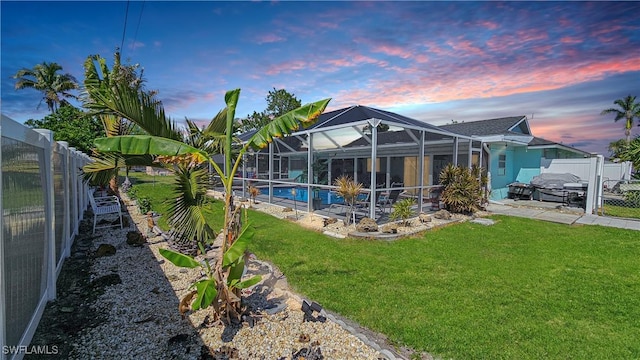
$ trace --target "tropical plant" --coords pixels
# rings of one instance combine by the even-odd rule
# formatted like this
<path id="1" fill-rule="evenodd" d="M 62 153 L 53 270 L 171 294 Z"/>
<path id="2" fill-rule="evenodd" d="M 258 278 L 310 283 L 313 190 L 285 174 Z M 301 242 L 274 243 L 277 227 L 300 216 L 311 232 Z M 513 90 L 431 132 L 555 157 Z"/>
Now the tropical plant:
<path id="1" fill-rule="evenodd" d="M 98 151 L 120 153 L 126 155 L 156 155 L 171 157 L 185 163 L 210 164 L 220 178 L 224 188 L 225 210 L 221 249 L 212 267 L 207 260 L 203 260 L 206 270 L 206 278 L 193 283 L 194 290 L 182 300 L 190 304 L 192 309 L 206 308 L 211 304 L 214 309 L 215 319 L 228 323 L 232 321 L 239 321 L 243 310 L 241 298 L 241 290 L 258 282 L 258 277 L 242 280 L 245 263 L 245 254 L 253 234 L 250 224 L 241 225 L 239 209 L 234 203 L 232 185 L 243 155 L 251 148 L 258 150 L 266 147 L 276 137 L 283 137 L 295 131 L 301 126 L 306 127 L 315 123 L 331 99 L 321 100 L 301 107 L 272 120 L 269 124 L 257 131 L 249 140 L 242 144 L 237 144 L 236 151 L 232 152 L 234 145 L 234 118 L 240 90 L 236 89 L 225 93 L 226 113 L 224 132 L 223 150 L 225 161 L 222 169 L 208 152 L 178 140 L 165 137 L 146 135 L 131 135 L 101 138 L 95 142 Z M 177 266 L 194 267 L 198 263 L 195 259 L 171 250 L 165 250 L 162 254 Z M 113 110 L 122 111 L 117 107 L 119 103 L 135 112 L 146 111 L 144 107 L 134 110 L 122 99 L 113 99 L 116 103 Z M 149 114 L 162 124 L 165 120 L 164 113 L 159 107 Z M 153 120 L 148 118 L 128 117 L 132 121 L 144 123 Z M 144 98 L 134 92 L 135 99 Z M 205 216 L 204 220 L 208 227 L 213 228 L 207 221 Z M 110 99 L 99 94 L 105 100 Z M 151 104 L 143 102 L 146 106 Z M 121 91 L 127 91 L 126 87 Z"/>
<path id="2" fill-rule="evenodd" d="M 618 106 L 618 108 L 611 108 L 603 110 L 600 115 L 614 114 L 615 116 L 614 121 L 618 122 L 616 121 L 623 119 L 625 120 L 625 133 L 627 145 L 631 140 L 631 130 L 635 119 L 640 120 L 640 102 L 636 102 L 636 96 L 629 95 L 624 98 L 615 100 L 614 104 Z"/>
<path id="3" fill-rule="evenodd" d="M 404 226 L 408 225 L 407 220 L 415 214 L 415 213 L 412 207 L 416 204 L 415 200 L 411 198 L 406 198 L 396 202 L 393 206 L 393 210 L 390 215 L 390 219 L 393 220 L 402 219 L 402 225 Z"/>
<path id="4" fill-rule="evenodd" d="M 46 116 L 42 120 L 30 119 L 25 121 L 25 125 L 34 128 L 42 128 L 54 131 L 54 140 L 59 141 L 67 141 L 70 147 L 74 147 L 78 150 L 87 154 L 91 153 L 94 139 L 104 135 L 101 124 L 96 117 L 91 117 L 85 116 L 81 110 L 69 105 L 60 107 L 57 111 Z"/>
<path id="5" fill-rule="evenodd" d="M 632 163 L 633 167 L 636 171 L 636 176 L 640 174 L 639 170 L 640 168 L 640 135 L 633 140 L 629 143 L 619 149 L 616 157 L 623 161 L 629 161 Z"/>
<path id="6" fill-rule="evenodd" d="M 336 193 L 343 198 L 348 207 L 345 224 L 348 225 L 350 224 L 353 214 L 355 205 L 359 194 L 362 192 L 363 186 L 361 183 L 357 183 L 351 178 L 347 176 L 343 175 L 335 179 Z"/>
<path id="7" fill-rule="evenodd" d="M 480 209 L 480 205 L 483 199 L 481 184 L 481 180 L 473 170 L 467 167 L 455 166 L 450 163 L 444 168 L 440 174 L 440 181 L 444 188 L 442 195 L 442 201 L 447 210 L 457 213 L 471 213 Z"/>
<path id="8" fill-rule="evenodd" d="M 15 85 L 16 90 L 31 88 L 42 92 L 43 96 L 38 106 L 39 107 L 43 100 L 52 114 L 57 110 L 60 104 L 66 103 L 65 98 L 78 98 L 69 91 L 80 88 L 77 82 L 72 75 L 67 73 L 63 74 L 57 73 L 63 68 L 59 64 L 43 62 L 43 63 L 35 65 L 33 69 L 21 69 L 12 77 L 18 80 Z"/>

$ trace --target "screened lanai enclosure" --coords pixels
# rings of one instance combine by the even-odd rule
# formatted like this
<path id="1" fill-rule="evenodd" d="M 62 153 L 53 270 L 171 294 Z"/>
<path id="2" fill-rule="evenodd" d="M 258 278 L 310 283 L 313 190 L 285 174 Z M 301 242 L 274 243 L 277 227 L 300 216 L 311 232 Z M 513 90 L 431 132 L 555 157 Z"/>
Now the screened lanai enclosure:
<path id="1" fill-rule="evenodd" d="M 393 113 L 364 106 L 354 106 L 323 113 L 313 126 L 298 131 L 287 137 L 274 140 L 269 147 L 259 152 L 249 152 L 245 157 L 237 184 L 242 187 L 243 197 L 248 185 L 258 187 L 271 204 L 285 198 L 305 203 L 307 211 L 327 209 L 344 201 L 336 194 L 335 180 L 344 174 L 364 186 L 359 203 L 365 207 L 369 217 L 376 219 L 376 211 L 380 211 L 380 203 L 390 204 L 400 196 L 415 198 L 419 212 L 433 189 L 438 188 L 440 171 L 448 164 L 467 166 L 483 164 L 482 145 L 480 141 L 443 130 L 430 124 Z M 253 133 L 240 135 L 240 140 L 247 140 Z"/>

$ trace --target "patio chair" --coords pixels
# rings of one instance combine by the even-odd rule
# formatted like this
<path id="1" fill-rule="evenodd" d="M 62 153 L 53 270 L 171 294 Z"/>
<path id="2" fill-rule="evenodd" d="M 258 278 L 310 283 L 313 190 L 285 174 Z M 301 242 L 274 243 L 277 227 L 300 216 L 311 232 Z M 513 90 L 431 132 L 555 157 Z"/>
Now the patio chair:
<path id="1" fill-rule="evenodd" d="M 94 197 L 95 189 L 90 189 L 88 192 L 89 201 L 94 215 L 93 226 L 93 230 L 92 234 L 96 234 L 95 233 L 96 228 L 102 228 L 114 226 L 115 225 L 110 224 L 106 226 L 96 227 L 97 221 L 98 216 L 114 214 L 118 214 L 120 226 L 121 230 L 123 227 L 123 222 L 120 202 L 117 196 L 112 196 Z"/>
<path id="2" fill-rule="evenodd" d="M 392 189 L 388 194 L 384 193 L 381 195 L 377 202 L 377 203 L 385 213 L 388 206 L 389 210 L 398 199 L 400 195 L 403 191 L 402 189 Z M 403 183 L 392 183 L 391 188 L 400 188 L 404 186 Z"/>

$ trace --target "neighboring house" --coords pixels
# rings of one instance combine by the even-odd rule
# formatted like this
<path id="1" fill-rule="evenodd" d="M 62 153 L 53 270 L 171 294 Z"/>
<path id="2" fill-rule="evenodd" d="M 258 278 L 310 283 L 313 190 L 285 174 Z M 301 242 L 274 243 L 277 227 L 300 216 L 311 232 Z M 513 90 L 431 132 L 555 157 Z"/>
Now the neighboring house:
<path id="1" fill-rule="evenodd" d="M 591 157 L 590 153 L 568 146 L 533 136 L 526 115 L 477 121 L 465 122 L 443 125 L 439 128 L 458 134 L 471 137 L 483 142 L 484 152 L 483 166 L 489 170 L 491 182 L 491 200 L 506 198 L 508 194 L 508 185 L 514 182 L 529 183 L 533 177 L 539 175 L 545 160 L 579 158 Z"/>

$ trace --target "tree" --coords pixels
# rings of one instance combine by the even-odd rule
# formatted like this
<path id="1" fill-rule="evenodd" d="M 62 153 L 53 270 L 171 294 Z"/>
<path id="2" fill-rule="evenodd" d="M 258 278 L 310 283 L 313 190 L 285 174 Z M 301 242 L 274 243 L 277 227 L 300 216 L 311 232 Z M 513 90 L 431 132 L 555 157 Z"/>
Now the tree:
<path id="1" fill-rule="evenodd" d="M 66 100 L 60 97 L 76 99 L 78 97 L 68 91 L 74 90 L 79 88 L 77 81 L 73 76 L 67 73 L 63 74 L 57 73 L 63 68 L 58 64 L 45 62 L 35 65 L 34 69 L 21 69 L 12 77 L 18 80 L 15 85 L 15 90 L 21 90 L 27 88 L 32 88 L 42 92 L 43 96 L 38 106 L 45 100 L 47 106 L 51 113 L 55 112 L 60 104 L 66 103 Z"/>
<path id="2" fill-rule="evenodd" d="M 213 266 L 205 258 L 201 263 L 190 256 L 164 249 L 160 251 L 162 255 L 176 265 L 186 267 L 202 267 L 207 277 L 192 284 L 195 289 L 182 299 L 181 304 L 196 310 L 213 305 L 215 319 L 226 323 L 239 322 L 243 311 L 241 296 L 241 290 L 258 282 L 260 278 L 241 279 L 245 266 L 246 251 L 254 232 L 248 224 L 241 228 L 239 208 L 234 205 L 232 186 L 234 177 L 241 162 L 242 157 L 250 148 L 263 149 L 276 137 L 286 136 L 302 126 L 306 127 L 314 124 L 331 99 L 323 100 L 303 106 L 274 119 L 266 126 L 261 128 L 245 143 L 234 142 L 234 116 L 240 92 L 238 88 L 225 94 L 224 140 L 223 144 L 225 161 L 223 170 L 206 151 L 193 147 L 182 141 L 160 136 L 140 135 L 117 136 L 97 139 L 95 144 L 98 151 L 121 153 L 125 155 L 159 155 L 176 163 L 208 164 L 212 166 L 222 181 L 225 191 L 225 212 L 222 245 Z M 135 110 L 129 105 L 135 103 L 142 108 L 137 110 L 140 115 L 149 113 L 147 117 L 129 116 L 128 119 L 144 128 L 148 122 L 153 121 L 150 117 L 155 115 L 155 122 L 166 127 L 164 112 L 148 103 L 138 103 L 139 97 L 137 93 L 127 93 L 120 96 L 121 101 L 109 102 L 112 97 L 106 91 L 103 106 L 111 108 L 115 112 L 126 112 L 118 108 L 122 104 L 126 109 Z M 213 228 L 204 215 L 199 215 L 209 228 Z M 222 121 L 222 117 L 215 117 L 214 121 Z"/>
<path id="3" fill-rule="evenodd" d="M 636 102 L 636 96 L 629 95 L 623 99 L 618 99 L 614 101 L 614 105 L 618 105 L 618 108 L 611 108 L 603 110 L 600 115 L 615 114 L 614 122 L 625 118 L 625 129 L 626 143 L 629 144 L 631 140 L 631 130 L 633 125 L 634 119 L 640 120 L 640 102 Z"/>
<path id="4" fill-rule="evenodd" d="M 623 161 L 630 161 L 637 174 L 638 174 L 638 169 L 640 169 L 640 135 L 635 137 L 636 138 L 627 144 L 626 142 L 623 147 L 622 145 L 616 149 L 615 157 Z"/>
<path id="5" fill-rule="evenodd" d="M 93 142 L 96 138 L 104 136 L 101 123 L 95 117 L 87 116 L 80 110 L 70 105 L 68 106 L 62 106 L 55 112 L 44 117 L 42 120 L 30 119 L 25 122 L 25 125 L 35 128 L 42 128 L 54 131 L 54 140 L 59 141 L 67 141 L 70 147 L 74 147 L 78 150 L 88 154 L 92 152 Z"/>
<path id="6" fill-rule="evenodd" d="M 283 115 L 290 111 L 300 107 L 302 105 L 301 101 L 292 94 L 283 89 L 276 90 L 274 87 L 273 91 L 269 91 L 266 99 L 267 103 L 267 107 L 264 111 L 260 112 L 255 111 L 245 119 L 243 120 L 238 129 L 243 132 L 259 129 L 267 125 L 271 120 Z"/>
<path id="7" fill-rule="evenodd" d="M 122 65 L 120 61 L 120 55 L 117 51 L 114 55 L 114 64 L 111 70 L 107 66 L 106 59 L 98 55 L 89 55 L 84 64 L 85 75 L 84 84 L 84 90 L 81 98 L 83 105 L 91 116 L 97 116 L 102 122 L 107 137 L 143 133 L 175 139 L 181 139 L 182 135 L 176 128 L 172 121 L 165 116 L 161 102 L 154 97 L 157 92 L 145 90 L 141 71 L 139 75 L 137 71 L 139 65 Z M 118 173 L 120 168 L 136 165 L 153 165 L 153 159 L 150 155 L 140 156 L 122 156 L 115 154 L 101 154 L 94 157 L 94 162 L 84 168 L 85 178 L 95 183 L 102 184 L 108 183 L 112 192 L 118 193 Z M 131 118 L 138 119 L 135 123 Z"/>

